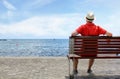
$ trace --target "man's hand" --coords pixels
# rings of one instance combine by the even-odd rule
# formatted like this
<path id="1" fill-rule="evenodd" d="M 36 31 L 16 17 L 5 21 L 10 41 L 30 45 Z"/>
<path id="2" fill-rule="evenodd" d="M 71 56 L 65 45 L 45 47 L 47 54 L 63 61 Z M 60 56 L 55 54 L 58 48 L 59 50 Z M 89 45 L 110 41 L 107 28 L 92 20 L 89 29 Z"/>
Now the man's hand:
<path id="1" fill-rule="evenodd" d="M 107 31 L 105 35 L 108 36 L 112 36 L 112 33 L 108 32 Z"/>

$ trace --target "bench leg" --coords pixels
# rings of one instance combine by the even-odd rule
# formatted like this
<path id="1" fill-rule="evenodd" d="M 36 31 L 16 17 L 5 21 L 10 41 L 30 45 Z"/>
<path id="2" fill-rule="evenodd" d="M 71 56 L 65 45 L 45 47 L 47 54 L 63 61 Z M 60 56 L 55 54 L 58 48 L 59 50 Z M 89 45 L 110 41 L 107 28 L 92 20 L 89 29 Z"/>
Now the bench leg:
<path id="1" fill-rule="evenodd" d="M 72 74 L 70 73 L 71 71 L 71 67 L 70 69 L 71 66 L 69 57 L 68 60 L 69 70 L 68 68 L 69 74 L 69 79 L 74 79 L 74 74 Z"/>
<path id="2" fill-rule="evenodd" d="M 68 63 L 69 69 L 68 67 L 69 75 L 69 79 L 71 79 L 70 75 L 71 77 L 70 72 L 70 58 L 68 56 Z"/>
<path id="3" fill-rule="evenodd" d="M 71 63 L 69 57 L 68 59 L 69 71 L 69 79 L 77 79 L 77 74 L 71 73 Z M 74 71 L 74 68 L 73 69 Z"/>

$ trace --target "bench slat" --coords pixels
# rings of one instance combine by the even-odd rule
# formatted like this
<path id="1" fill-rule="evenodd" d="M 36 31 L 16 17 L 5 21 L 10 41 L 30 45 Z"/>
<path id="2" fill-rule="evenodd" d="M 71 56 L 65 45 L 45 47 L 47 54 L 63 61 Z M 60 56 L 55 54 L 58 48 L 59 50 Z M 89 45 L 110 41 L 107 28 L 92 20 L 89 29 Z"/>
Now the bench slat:
<path id="1" fill-rule="evenodd" d="M 84 57 L 83 57 L 79 55 L 74 54 L 70 54 L 66 56 L 70 59 L 88 59 L 92 58 L 99 59 L 104 59 L 102 58 L 106 59 L 113 58 L 115 59 L 120 58 L 120 56 L 116 56 L 116 54 L 111 55 L 107 54 L 109 55 L 99 55 L 95 57 L 89 57 L 91 56 L 86 57 L 88 56 Z"/>
<path id="2" fill-rule="evenodd" d="M 78 55 L 82 58 L 80 55 L 82 54 L 83 56 L 83 54 L 86 55 L 101 54 L 101 56 L 102 54 L 106 54 L 113 55 L 109 57 L 105 56 L 103 57 L 103 55 L 102 57 L 100 56 L 94 57 L 97 58 L 105 58 L 105 57 L 110 58 L 120 58 L 117 56 L 113 56 L 114 53 L 115 55 L 119 53 L 120 53 L 120 37 L 114 37 L 100 36 L 76 36 L 74 37 L 70 37 L 69 48 L 69 52 L 70 54 L 74 54 Z"/>

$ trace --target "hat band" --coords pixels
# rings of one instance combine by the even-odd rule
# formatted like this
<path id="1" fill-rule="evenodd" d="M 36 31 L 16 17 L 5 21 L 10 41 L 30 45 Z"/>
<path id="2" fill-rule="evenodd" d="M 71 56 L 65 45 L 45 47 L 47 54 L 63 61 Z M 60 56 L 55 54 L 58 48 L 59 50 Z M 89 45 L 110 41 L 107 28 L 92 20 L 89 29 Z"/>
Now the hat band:
<path id="1" fill-rule="evenodd" d="M 86 17 L 87 20 L 93 20 L 95 19 L 90 19 Z"/>

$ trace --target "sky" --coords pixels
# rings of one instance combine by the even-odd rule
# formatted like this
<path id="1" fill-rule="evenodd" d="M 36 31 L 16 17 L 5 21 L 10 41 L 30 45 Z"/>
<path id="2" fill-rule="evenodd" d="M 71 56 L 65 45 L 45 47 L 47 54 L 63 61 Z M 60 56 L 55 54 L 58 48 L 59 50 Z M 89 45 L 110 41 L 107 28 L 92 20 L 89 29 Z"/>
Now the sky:
<path id="1" fill-rule="evenodd" d="M 0 39 L 42 39 L 46 38 L 51 39 L 55 39 L 59 38 L 61 39 L 65 38 L 69 38 L 69 37 L 73 31 L 81 25 L 86 23 L 85 18 L 86 14 L 89 12 L 93 12 L 95 16 L 95 20 L 94 22 L 95 24 L 100 26 L 113 34 L 113 36 L 120 36 L 120 30 L 119 32 L 120 22 L 119 18 L 120 14 L 120 0 L 0 0 Z"/>

